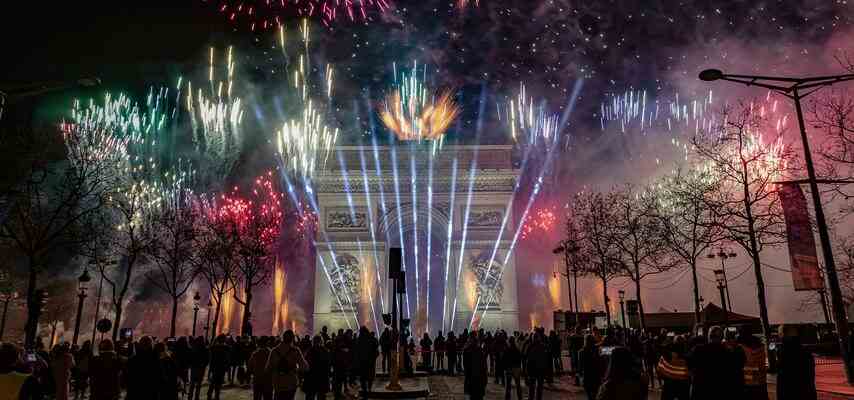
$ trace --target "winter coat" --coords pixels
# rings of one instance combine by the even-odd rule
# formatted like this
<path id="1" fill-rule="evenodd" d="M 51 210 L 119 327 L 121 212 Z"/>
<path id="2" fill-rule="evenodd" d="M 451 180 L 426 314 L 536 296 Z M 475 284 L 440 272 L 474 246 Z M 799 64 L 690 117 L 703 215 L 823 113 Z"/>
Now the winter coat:
<path id="1" fill-rule="evenodd" d="M 71 374 L 71 371 L 75 364 L 73 356 L 69 353 L 65 352 L 57 355 L 50 363 L 51 374 L 52 374 L 55 385 L 55 400 L 68 400 L 69 396 L 69 386 Z"/>
<path id="2" fill-rule="evenodd" d="M 366 378 L 373 378 L 376 372 L 376 360 L 378 356 L 378 341 L 371 336 L 360 336 L 357 342 L 356 353 L 356 360 L 358 364 L 359 371 L 359 375 Z"/>
<path id="3" fill-rule="evenodd" d="M 648 379 L 643 375 L 619 380 L 606 379 L 600 387 L 596 399 L 599 400 L 647 400 L 648 396 Z"/>
<path id="4" fill-rule="evenodd" d="M 156 356 L 152 351 L 148 350 L 138 352 L 132 357 L 128 361 L 126 374 L 127 388 L 126 400 L 149 400 L 157 398 L 157 381 L 159 369 L 159 364 Z"/>
<path id="5" fill-rule="evenodd" d="M 247 370 L 249 374 L 253 376 L 253 386 L 257 388 L 263 388 L 265 389 L 272 388 L 272 377 L 270 373 L 266 368 L 267 363 L 271 350 L 264 347 L 259 347 L 249 358 L 247 365 Z"/>
<path id="6" fill-rule="evenodd" d="M 117 400 L 121 394 L 120 379 L 120 373 L 123 367 L 123 361 L 115 352 L 110 351 L 106 352 L 102 352 L 90 361 L 91 400 Z"/>
<path id="7" fill-rule="evenodd" d="M 463 358 L 465 375 L 464 386 L 465 391 L 470 397 L 477 398 L 482 398 L 486 392 L 486 387 L 488 380 L 488 373 L 487 356 L 483 349 L 478 345 L 469 345 L 464 351 Z"/>
<path id="8" fill-rule="evenodd" d="M 304 391 L 308 393 L 327 393 L 331 390 L 329 385 L 330 377 L 331 355 L 323 346 L 311 347 L 307 354 L 307 361 L 309 366 L 309 370 L 305 376 L 304 385 Z"/>
<path id="9" fill-rule="evenodd" d="M 292 344 L 282 343 L 271 351 L 266 367 L 267 372 L 270 373 L 274 390 L 278 392 L 285 391 L 296 390 L 299 384 L 299 371 L 307 369 L 307 364 L 300 350 Z"/>
<path id="10" fill-rule="evenodd" d="M 815 382 L 815 363 L 812 355 L 802 347 L 797 337 L 785 337 L 779 352 L 778 361 L 777 392 L 777 400 L 815 400 L 817 397 Z"/>

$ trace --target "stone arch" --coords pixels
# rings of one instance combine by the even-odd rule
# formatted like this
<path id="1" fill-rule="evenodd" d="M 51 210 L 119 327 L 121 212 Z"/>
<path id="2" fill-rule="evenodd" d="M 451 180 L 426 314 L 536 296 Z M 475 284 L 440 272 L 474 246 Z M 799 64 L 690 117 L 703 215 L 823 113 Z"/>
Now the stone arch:
<path id="1" fill-rule="evenodd" d="M 389 235 L 389 237 L 396 237 L 401 231 L 406 232 L 415 228 L 414 226 L 413 215 L 417 213 L 419 224 L 419 229 L 426 230 L 428 217 L 433 220 L 431 228 L 433 234 L 446 239 L 448 232 L 449 218 L 448 213 L 447 204 L 443 207 L 434 203 L 432 208 L 432 212 L 428 212 L 428 208 L 425 201 L 425 206 L 421 208 L 420 203 L 417 210 L 414 208 L 412 203 L 405 203 L 400 205 L 400 213 L 395 205 L 388 208 L 386 214 L 381 216 L 379 220 L 379 229 L 380 233 Z"/>

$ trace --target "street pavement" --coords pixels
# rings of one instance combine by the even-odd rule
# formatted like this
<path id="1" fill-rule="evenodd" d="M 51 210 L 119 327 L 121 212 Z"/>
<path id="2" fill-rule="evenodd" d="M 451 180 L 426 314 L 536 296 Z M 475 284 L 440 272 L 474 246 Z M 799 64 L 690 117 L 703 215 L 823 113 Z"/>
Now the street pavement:
<path id="1" fill-rule="evenodd" d="M 463 391 L 463 376 L 452 377 L 436 375 L 427 378 L 430 390 L 430 396 L 428 400 L 468 400 Z M 587 398 L 582 388 L 574 385 L 572 377 L 561 377 L 552 385 L 546 385 L 543 396 L 543 400 L 586 400 Z M 252 400 L 251 390 L 247 388 L 227 387 L 223 390 L 221 400 Z M 504 387 L 493 382 L 491 377 L 487 387 L 486 400 L 504 400 Z M 854 396 L 850 396 L 820 392 L 818 398 L 822 400 L 847 400 L 854 399 Z M 773 376 L 769 376 L 769 400 L 776 400 L 775 385 L 775 380 Z M 648 400 L 660 400 L 660 391 L 657 388 L 650 390 Z M 358 399 L 356 386 L 347 391 L 347 399 Z M 523 400 L 528 400 L 527 388 L 523 384 Z M 304 394 L 298 391 L 296 400 L 304 400 Z M 376 381 L 375 386 L 384 385 L 386 381 Z M 205 399 L 206 388 L 204 387 L 202 399 Z M 332 400 L 332 395 L 328 394 L 326 399 Z M 512 398 L 515 400 L 515 392 Z"/>
<path id="2" fill-rule="evenodd" d="M 466 400 L 467 398 L 463 391 L 463 376 L 452 377 L 435 375 L 428 378 L 430 393 L 429 400 Z M 582 388 L 573 385 L 571 377 L 563 377 L 556 380 L 553 385 L 546 385 L 543 395 L 543 400 L 587 400 Z M 242 388 L 225 388 L 222 393 L 222 400 L 252 400 L 251 390 Z M 491 377 L 487 387 L 486 400 L 504 400 L 504 387 L 493 382 Z M 656 390 L 650 392 L 649 400 L 660 400 L 660 392 Z M 348 399 L 357 399 L 357 388 L 353 387 L 348 393 Z M 523 400 L 527 399 L 527 388 L 523 384 Z M 303 393 L 298 392 L 296 399 L 301 400 L 305 399 Z M 384 385 L 385 381 L 377 381 L 374 385 Z M 328 394 L 326 399 L 332 399 L 332 395 Z"/>

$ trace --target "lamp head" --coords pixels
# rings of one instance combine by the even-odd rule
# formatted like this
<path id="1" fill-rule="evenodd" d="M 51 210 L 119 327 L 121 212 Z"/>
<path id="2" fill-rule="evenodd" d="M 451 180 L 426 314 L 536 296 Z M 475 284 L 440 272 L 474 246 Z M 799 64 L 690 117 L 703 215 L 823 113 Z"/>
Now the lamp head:
<path id="1" fill-rule="evenodd" d="M 83 273 L 81 275 L 78 279 L 78 281 L 81 285 L 85 286 L 85 284 L 91 281 L 91 277 L 89 274 L 87 269 L 84 269 Z"/>
<path id="2" fill-rule="evenodd" d="M 705 81 L 715 81 L 721 79 L 724 75 L 722 71 L 717 69 L 707 69 L 699 72 L 699 79 Z"/>

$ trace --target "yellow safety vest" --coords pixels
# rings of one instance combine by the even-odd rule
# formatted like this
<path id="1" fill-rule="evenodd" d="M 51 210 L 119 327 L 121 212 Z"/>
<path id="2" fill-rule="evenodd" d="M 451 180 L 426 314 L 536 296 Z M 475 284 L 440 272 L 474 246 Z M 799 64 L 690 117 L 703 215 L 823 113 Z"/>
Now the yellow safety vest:
<path id="1" fill-rule="evenodd" d="M 764 346 L 761 346 L 755 349 L 752 349 L 742 345 L 742 348 L 745 354 L 744 381 L 745 385 L 750 386 L 759 386 L 766 385 L 767 372 L 766 367 L 766 352 Z"/>
<path id="2" fill-rule="evenodd" d="M 669 362 L 664 357 L 660 357 L 657 367 L 659 374 L 664 377 L 673 380 L 688 380 L 690 375 L 688 369 L 686 361 L 680 357 L 675 353 L 673 353 Z"/>
<path id="3" fill-rule="evenodd" d="M 29 375 L 16 372 L 12 372 L 4 374 L 0 374 L 0 400 L 18 400 L 19 398 L 20 392 L 25 382 L 29 377 Z"/>

